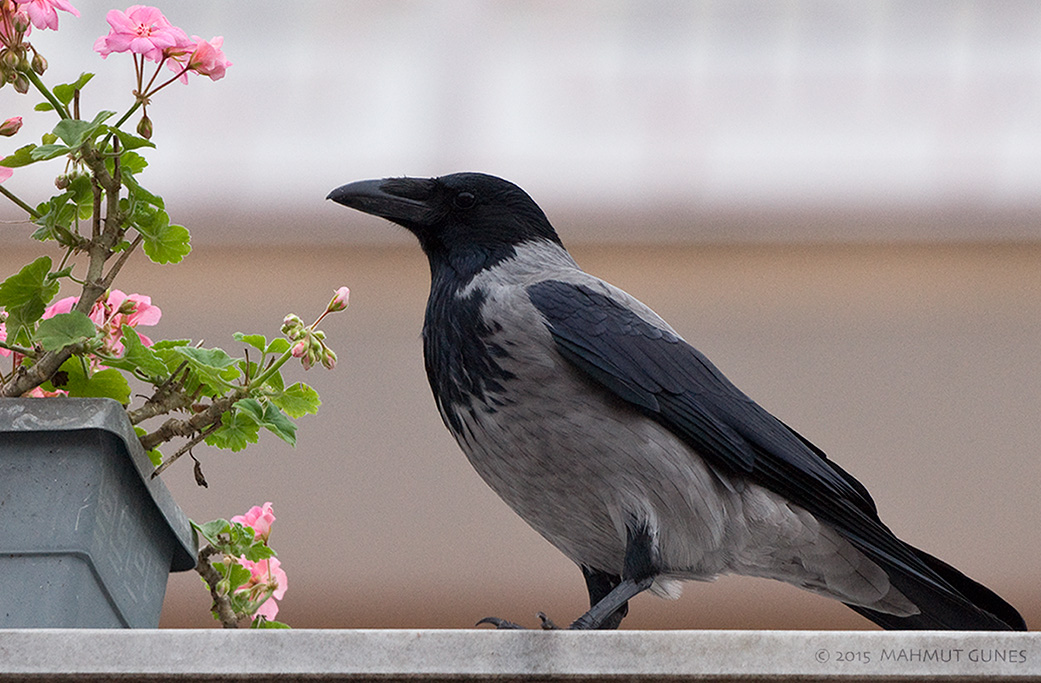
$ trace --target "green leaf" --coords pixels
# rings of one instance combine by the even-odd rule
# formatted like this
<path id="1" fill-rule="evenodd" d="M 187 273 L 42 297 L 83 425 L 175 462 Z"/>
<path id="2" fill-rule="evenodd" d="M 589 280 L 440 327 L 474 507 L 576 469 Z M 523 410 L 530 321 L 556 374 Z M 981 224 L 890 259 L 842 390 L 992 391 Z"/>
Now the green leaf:
<path id="1" fill-rule="evenodd" d="M 255 334 L 249 334 L 249 335 L 237 332 L 232 335 L 235 340 L 249 345 L 264 353 L 266 349 L 267 343 L 265 338 L 263 335 Z"/>
<path id="2" fill-rule="evenodd" d="M 148 140 L 134 135 L 116 128 L 109 127 L 109 130 L 115 134 L 120 141 L 121 145 L 124 150 L 133 150 L 142 147 L 146 147 L 155 148 L 155 144 Z"/>
<path id="3" fill-rule="evenodd" d="M 42 256 L 21 269 L 18 273 L 0 283 L 0 306 L 8 309 L 34 301 L 40 301 L 42 305 L 51 300 L 58 290 L 58 283 L 48 282 L 47 276 L 53 263 L 48 256 Z"/>
<path id="4" fill-rule="evenodd" d="M 309 386 L 298 382 L 288 388 L 280 395 L 271 399 L 272 403 L 283 411 L 291 418 L 299 418 L 306 414 L 316 414 L 321 403 L 318 392 Z"/>
<path id="5" fill-rule="evenodd" d="M 249 398 L 244 398 L 235 403 L 233 409 L 246 413 L 258 424 L 262 423 L 264 419 L 264 410 L 263 406 L 257 399 Z"/>
<path id="6" fill-rule="evenodd" d="M 275 392 L 281 393 L 285 390 L 284 380 L 280 371 L 276 371 L 265 382 L 266 386 Z M 259 375 L 250 375 L 254 377 Z"/>
<path id="7" fill-rule="evenodd" d="M 111 111 L 100 111 L 90 122 L 78 119 L 63 119 L 53 128 L 53 133 L 56 135 L 70 147 L 77 148 L 99 131 L 103 122 L 116 114 Z"/>
<path id="8" fill-rule="evenodd" d="M 52 159 L 69 153 L 73 150 L 69 146 L 57 144 L 50 144 L 37 147 L 31 151 L 30 156 L 33 161 L 39 161 Z"/>
<path id="9" fill-rule="evenodd" d="M 178 263 L 191 251 L 189 231 L 182 226 L 169 224 L 169 217 L 164 210 L 157 210 L 152 215 L 150 219 L 136 222 L 135 226 L 144 238 L 143 249 L 148 257 L 154 262 L 159 264 Z"/>
<path id="10" fill-rule="evenodd" d="M 47 279 L 52 263 L 49 257 L 43 256 L 24 267 L 17 273 L 0 283 L 0 305 L 8 314 L 7 325 L 8 341 L 16 343 L 28 343 L 33 331 L 33 327 L 43 314 L 47 305 L 59 291 L 59 282 Z"/>
<path id="11" fill-rule="evenodd" d="M 192 340 L 182 339 L 176 340 L 162 340 L 155 342 L 151 348 L 155 351 L 172 349 L 189 346 Z"/>
<path id="12" fill-rule="evenodd" d="M 34 144 L 30 144 L 17 149 L 15 152 L 0 159 L 0 166 L 11 168 L 15 168 L 25 166 L 35 162 L 37 159 L 33 159 L 32 152 L 38 147 Z"/>
<path id="13" fill-rule="evenodd" d="M 80 90 L 93 78 L 94 74 L 83 72 L 76 81 L 66 84 L 60 84 L 53 87 L 52 91 L 55 96 L 62 104 L 67 105 L 72 101 L 76 90 Z"/>
<path id="14" fill-rule="evenodd" d="M 205 439 L 206 443 L 212 446 L 231 450 L 235 452 L 241 451 L 251 443 L 257 443 L 258 439 L 259 425 L 246 412 L 231 410 L 222 415 L 222 426 Z"/>
<path id="15" fill-rule="evenodd" d="M 165 206 L 162 198 L 153 194 L 141 186 L 137 181 L 133 173 L 123 173 L 123 181 L 128 190 L 129 195 L 134 203 L 143 202 L 148 205 L 161 209 Z"/>
<path id="16" fill-rule="evenodd" d="M 49 102 L 45 101 L 39 103 L 34 106 L 34 111 L 52 111 L 55 107 Z"/>
<path id="17" fill-rule="evenodd" d="M 59 388 L 67 390 L 70 396 L 81 397 L 105 397 L 112 398 L 125 405 L 129 402 L 131 390 L 127 381 L 121 372 L 113 367 L 91 373 L 86 372 L 79 356 L 72 356 L 60 368 L 67 373 L 67 382 Z"/>
<path id="18" fill-rule="evenodd" d="M 42 227 L 32 234 L 32 238 L 42 241 L 53 239 L 63 243 L 68 241 L 71 237 L 71 226 L 77 215 L 77 209 L 75 205 L 68 202 L 75 195 L 76 191 L 70 190 L 53 197 L 45 203 L 39 205 L 36 210 L 40 215 L 33 222 Z"/>
<path id="19" fill-rule="evenodd" d="M 276 552 L 262 542 L 254 542 L 246 549 L 243 555 L 248 561 L 256 562 L 276 556 Z"/>
<path id="20" fill-rule="evenodd" d="M 141 342 L 139 334 L 131 327 L 123 324 L 122 328 L 125 351 L 122 359 L 140 369 L 144 374 L 153 379 L 160 380 L 165 379 L 169 373 L 166 363 L 150 348 L 146 346 Z"/>
<path id="21" fill-rule="evenodd" d="M 65 347 L 92 339 L 97 336 L 97 330 L 93 321 L 87 316 L 77 311 L 73 311 L 69 313 L 59 314 L 51 318 L 41 321 L 37 329 L 36 340 L 45 351 L 59 351 Z"/>
<path id="22" fill-rule="evenodd" d="M 202 349 L 189 346 L 176 346 L 169 349 L 175 354 L 188 362 L 200 381 L 213 389 L 206 395 L 213 395 L 217 393 L 223 393 L 233 387 L 229 382 L 239 376 L 239 370 L 234 366 L 238 359 L 233 358 L 221 349 Z"/>
<path id="23" fill-rule="evenodd" d="M 198 524 L 193 521 L 191 523 L 192 527 L 212 545 L 216 547 L 221 545 L 217 537 L 223 534 L 229 534 L 231 526 L 229 520 L 217 519 L 202 524 Z"/>
<path id="24" fill-rule="evenodd" d="M 296 434 L 297 426 L 277 407 L 271 403 L 266 403 L 261 425 L 292 446 L 296 446 Z"/>
<path id="25" fill-rule="evenodd" d="M 250 581 L 252 574 L 250 570 L 235 562 L 231 564 L 228 578 L 231 592 Z"/>
<path id="26" fill-rule="evenodd" d="M 219 370 L 233 366 L 238 359 L 233 358 L 224 351 L 218 348 L 210 349 L 179 345 L 172 348 L 178 353 L 186 358 L 195 366 L 204 367 L 208 369 Z"/>
<path id="27" fill-rule="evenodd" d="M 282 355 L 291 348 L 290 342 L 286 339 L 282 337 L 278 337 L 273 339 L 265 351 L 270 354 Z"/>
<path id="28" fill-rule="evenodd" d="M 127 151 L 120 155 L 120 163 L 122 171 L 128 171 L 132 174 L 136 174 L 142 172 L 148 165 L 147 160 L 137 152 Z"/>

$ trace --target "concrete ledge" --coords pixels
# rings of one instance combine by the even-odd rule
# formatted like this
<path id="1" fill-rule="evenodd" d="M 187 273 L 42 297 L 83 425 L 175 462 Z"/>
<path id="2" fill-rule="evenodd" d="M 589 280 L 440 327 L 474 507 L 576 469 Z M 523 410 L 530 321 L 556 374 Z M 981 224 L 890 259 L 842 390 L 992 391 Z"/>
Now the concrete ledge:
<path id="1" fill-rule="evenodd" d="M 461 681 L 486 680 L 555 681 L 608 680 L 623 681 L 772 680 L 966 680 L 987 677 L 1003 681 L 1041 677 L 1041 634 L 905 632 L 664 631 L 568 632 L 465 630 L 303 630 L 281 631 L 215 630 L 0 630 L 0 681 L 249 681 L 253 683 L 278 680 L 351 681 Z"/>

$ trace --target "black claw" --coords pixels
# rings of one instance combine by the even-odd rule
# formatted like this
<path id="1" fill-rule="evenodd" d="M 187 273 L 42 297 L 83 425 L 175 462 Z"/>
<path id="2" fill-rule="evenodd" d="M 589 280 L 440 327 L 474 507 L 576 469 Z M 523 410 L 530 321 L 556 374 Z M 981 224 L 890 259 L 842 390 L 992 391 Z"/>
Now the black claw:
<path id="1" fill-rule="evenodd" d="M 536 614 L 541 623 L 541 630 L 559 630 L 559 628 L 545 613 L 540 611 Z"/>
<path id="2" fill-rule="evenodd" d="M 504 629 L 519 629 L 523 630 L 525 627 L 510 621 L 495 617 L 485 617 L 477 622 L 474 626 L 479 626 L 485 624 L 491 624 L 497 629 L 501 630 Z"/>

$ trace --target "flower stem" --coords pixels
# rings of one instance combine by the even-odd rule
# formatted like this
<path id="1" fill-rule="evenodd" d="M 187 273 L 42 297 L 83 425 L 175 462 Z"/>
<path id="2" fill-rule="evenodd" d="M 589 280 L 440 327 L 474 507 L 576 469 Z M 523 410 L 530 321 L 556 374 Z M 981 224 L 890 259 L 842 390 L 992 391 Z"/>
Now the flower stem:
<path id="1" fill-rule="evenodd" d="M 28 213 L 32 219 L 36 219 L 40 217 L 40 214 L 34 209 L 0 184 L 0 193 L 9 199 L 22 209 Z"/>
<path id="2" fill-rule="evenodd" d="M 70 118 L 68 110 L 51 92 L 33 70 L 30 68 L 21 71 L 48 101 L 62 119 L 66 119 Z"/>
<path id="3" fill-rule="evenodd" d="M 129 119 L 129 118 L 142 104 L 142 100 L 137 100 L 131 107 L 116 123 L 111 126 L 113 128 L 118 128 Z M 105 142 L 100 146 L 103 150 L 105 147 Z M 108 139 L 106 138 L 106 144 Z"/>
<path id="4" fill-rule="evenodd" d="M 289 360 L 292 356 L 292 347 L 286 351 L 268 368 L 262 374 L 250 381 L 250 386 L 261 386 Z"/>

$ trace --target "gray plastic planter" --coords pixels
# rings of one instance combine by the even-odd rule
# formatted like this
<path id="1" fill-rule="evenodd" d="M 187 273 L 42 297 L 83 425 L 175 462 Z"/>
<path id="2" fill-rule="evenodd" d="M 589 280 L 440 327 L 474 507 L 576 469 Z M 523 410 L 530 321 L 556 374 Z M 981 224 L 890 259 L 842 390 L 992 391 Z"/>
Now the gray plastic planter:
<path id="1" fill-rule="evenodd" d="M 0 399 L 0 628 L 53 627 L 157 627 L 169 572 L 193 569 L 196 561 L 196 539 L 187 519 L 161 481 L 148 478 L 153 468 L 136 437 L 121 405 L 110 399 L 47 398 L 43 399 Z"/>

